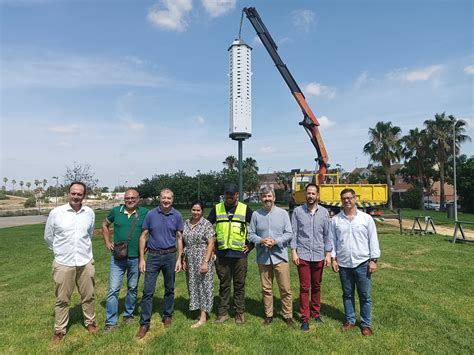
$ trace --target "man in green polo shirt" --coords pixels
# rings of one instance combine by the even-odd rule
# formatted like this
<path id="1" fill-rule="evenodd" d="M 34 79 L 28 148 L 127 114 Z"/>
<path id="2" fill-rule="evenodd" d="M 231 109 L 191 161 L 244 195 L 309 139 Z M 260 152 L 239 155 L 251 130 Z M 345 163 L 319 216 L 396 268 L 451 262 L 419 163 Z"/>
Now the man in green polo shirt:
<path id="1" fill-rule="evenodd" d="M 109 284 L 108 294 L 106 300 L 106 319 L 105 332 L 110 332 L 115 328 L 118 322 L 118 299 L 124 274 L 127 272 L 127 294 L 125 300 L 124 323 L 133 323 L 134 317 L 134 311 L 136 303 L 139 274 L 139 256 L 138 252 L 139 238 L 142 231 L 142 223 L 148 211 L 146 208 L 138 206 L 139 202 L 139 193 L 134 189 L 130 189 L 125 192 L 124 199 L 124 205 L 114 207 L 102 224 L 102 230 L 104 243 L 107 249 L 112 252 L 110 263 Z M 114 252 L 114 244 L 124 240 L 128 245 L 128 257 L 121 259 L 117 258 Z M 110 225 L 114 223 L 114 230 L 113 243 L 110 239 Z"/>

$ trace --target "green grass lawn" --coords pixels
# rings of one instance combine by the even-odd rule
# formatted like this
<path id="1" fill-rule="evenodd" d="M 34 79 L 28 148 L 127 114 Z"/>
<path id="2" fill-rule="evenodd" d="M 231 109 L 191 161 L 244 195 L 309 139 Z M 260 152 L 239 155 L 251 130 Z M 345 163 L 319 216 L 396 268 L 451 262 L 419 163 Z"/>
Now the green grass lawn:
<path id="1" fill-rule="evenodd" d="M 0 230 L 1 267 L 3 271 L 0 277 L 0 353 L 43 353 L 53 351 L 68 353 L 137 353 L 141 352 L 154 353 L 304 353 L 350 352 L 379 353 L 474 353 L 474 309 L 473 305 L 474 283 L 474 244 L 450 244 L 450 237 L 432 236 L 426 237 L 398 235 L 396 227 L 379 227 L 382 255 L 377 273 L 373 276 L 373 326 L 375 334 L 370 338 L 363 338 L 357 328 L 343 334 L 339 328 L 344 319 L 338 275 L 326 268 L 322 290 L 322 316 L 325 322 L 321 325 L 312 324 L 309 332 L 290 330 L 281 319 L 279 296 L 275 300 L 275 319 L 272 325 L 265 327 L 261 325 L 263 314 L 260 285 L 254 251 L 250 257 L 246 294 L 247 324 L 237 327 L 232 320 L 220 326 L 211 322 L 199 329 L 189 329 L 196 315 L 188 312 L 188 299 L 184 273 L 176 275 L 175 296 L 175 311 L 172 328 L 165 330 L 159 321 L 162 308 L 163 285 L 162 276 L 158 279 L 151 330 L 143 341 L 137 341 L 134 337 L 139 325 L 127 326 L 121 324 L 113 333 L 89 335 L 83 327 L 79 296 L 75 290 L 72 302 L 68 332 L 62 344 L 55 348 L 49 346 L 53 330 L 54 285 L 51 276 L 52 255 L 43 242 L 43 225 L 30 225 Z M 99 236 L 93 242 L 96 270 L 97 319 L 101 328 L 104 326 L 109 257 Z M 294 297 L 294 314 L 297 319 L 298 301 L 298 281 L 296 268 L 291 266 L 292 286 Z M 98 224 L 106 215 L 106 211 L 98 213 Z M 122 290 L 120 308 L 123 311 L 124 290 Z M 139 298 L 143 287 L 143 277 L 140 282 Z M 215 294 L 217 295 L 217 276 Z"/>

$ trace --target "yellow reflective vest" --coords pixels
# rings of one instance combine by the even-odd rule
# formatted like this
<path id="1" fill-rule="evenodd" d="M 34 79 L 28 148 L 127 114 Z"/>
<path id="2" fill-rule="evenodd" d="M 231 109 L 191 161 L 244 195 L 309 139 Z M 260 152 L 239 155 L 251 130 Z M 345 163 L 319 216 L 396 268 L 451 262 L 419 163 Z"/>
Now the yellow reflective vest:
<path id="1" fill-rule="evenodd" d="M 225 205 L 223 202 L 215 205 L 216 217 L 215 230 L 218 250 L 222 250 L 229 249 L 239 251 L 243 251 L 244 249 L 247 236 L 247 231 L 246 218 L 247 206 L 239 201 L 237 205 L 232 220 L 229 220 L 227 213 L 225 209 Z"/>

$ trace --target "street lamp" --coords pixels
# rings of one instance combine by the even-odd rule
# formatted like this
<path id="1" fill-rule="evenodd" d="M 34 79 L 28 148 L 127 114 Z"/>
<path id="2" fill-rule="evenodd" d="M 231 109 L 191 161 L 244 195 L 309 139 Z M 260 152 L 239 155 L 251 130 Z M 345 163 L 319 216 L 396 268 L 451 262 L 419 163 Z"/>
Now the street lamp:
<path id="1" fill-rule="evenodd" d="M 454 174 L 453 178 L 454 182 L 454 214 L 455 222 L 458 220 L 457 215 L 457 189 L 456 168 L 456 138 L 455 140 L 456 134 L 455 129 L 457 121 L 455 119 L 453 122 L 453 170 Z"/>
<path id="2" fill-rule="evenodd" d="M 200 200 L 200 176 L 201 172 L 198 168 L 197 172 L 198 174 L 198 200 Z"/>
<path id="3" fill-rule="evenodd" d="M 55 194 L 55 207 L 58 207 L 58 193 L 57 195 L 58 189 L 58 176 L 53 176 L 52 179 L 56 179 Z"/>

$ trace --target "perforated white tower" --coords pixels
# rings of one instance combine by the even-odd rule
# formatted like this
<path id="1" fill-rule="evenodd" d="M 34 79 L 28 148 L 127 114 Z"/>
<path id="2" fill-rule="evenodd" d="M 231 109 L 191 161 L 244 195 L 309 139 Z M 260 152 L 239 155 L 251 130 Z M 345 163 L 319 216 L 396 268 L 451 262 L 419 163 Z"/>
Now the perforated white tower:
<path id="1" fill-rule="evenodd" d="M 230 66 L 229 80 L 230 102 L 229 137 L 235 140 L 245 140 L 251 136 L 251 50 L 253 49 L 240 39 L 236 39 L 229 48 Z"/>

